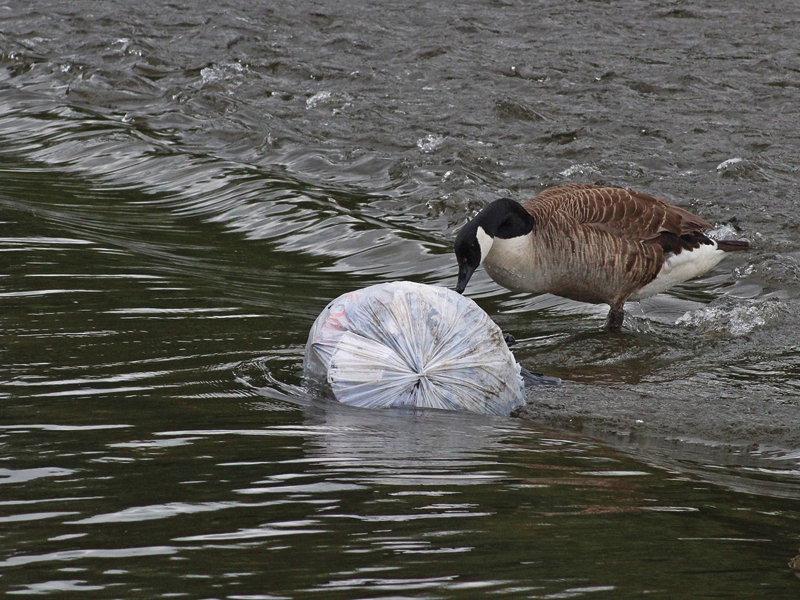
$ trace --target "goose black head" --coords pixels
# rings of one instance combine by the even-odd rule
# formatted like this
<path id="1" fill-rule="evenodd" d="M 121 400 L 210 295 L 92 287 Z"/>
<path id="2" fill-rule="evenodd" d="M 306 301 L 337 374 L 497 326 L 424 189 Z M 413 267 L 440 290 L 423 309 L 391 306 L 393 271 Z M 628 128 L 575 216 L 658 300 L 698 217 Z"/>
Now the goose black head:
<path id="1" fill-rule="evenodd" d="M 473 273 L 487 257 L 496 238 L 509 239 L 526 235 L 532 231 L 534 223 L 533 217 L 517 202 L 509 198 L 502 198 L 492 202 L 484 208 L 470 221 L 463 227 L 456 238 L 454 247 L 459 269 L 456 292 L 463 293 Z"/>

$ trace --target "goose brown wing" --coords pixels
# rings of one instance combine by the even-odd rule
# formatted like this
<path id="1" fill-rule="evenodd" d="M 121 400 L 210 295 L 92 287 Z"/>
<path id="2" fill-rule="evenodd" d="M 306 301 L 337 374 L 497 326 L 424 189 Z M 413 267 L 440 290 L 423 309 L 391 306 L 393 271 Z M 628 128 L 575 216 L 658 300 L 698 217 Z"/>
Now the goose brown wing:
<path id="1" fill-rule="evenodd" d="M 678 236 L 711 228 L 709 223 L 685 210 L 668 204 L 662 200 L 645 194 L 620 188 L 589 185 L 574 184 L 549 188 L 524 204 L 534 216 L 541 212 L 557 219 L 559 214 L 573 219 L 579 223 L 624 238 L 643 241 L 655 239 L 665 232 Z"/>

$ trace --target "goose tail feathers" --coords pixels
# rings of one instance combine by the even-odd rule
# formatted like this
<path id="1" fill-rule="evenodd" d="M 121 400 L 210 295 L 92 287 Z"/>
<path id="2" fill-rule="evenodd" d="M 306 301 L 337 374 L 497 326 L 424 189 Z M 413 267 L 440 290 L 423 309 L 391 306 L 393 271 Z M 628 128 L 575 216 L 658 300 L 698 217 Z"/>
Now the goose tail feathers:
<path id="1" fill-rule="evenodd" d="M 721 250 L 726 252 L 745 251 L 750 248 L 750 243 L 746 240 L 716 240 L 717 247 Z"/>

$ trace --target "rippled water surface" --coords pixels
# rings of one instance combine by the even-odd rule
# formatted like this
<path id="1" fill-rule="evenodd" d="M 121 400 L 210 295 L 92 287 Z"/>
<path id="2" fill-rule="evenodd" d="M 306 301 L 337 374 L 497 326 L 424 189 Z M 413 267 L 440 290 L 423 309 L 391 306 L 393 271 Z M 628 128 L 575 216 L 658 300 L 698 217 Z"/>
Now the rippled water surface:
<path id="1" fill-rule="evenodd" d="M 453 6 L 421 2 L 43 2 L 0 4 L 0 589 L 7 593 L 63 597 L 316 598 L 798 598 L 800 540 L 800 102 L 799 8 L 783 2 L 463 2 Z M 500 193 L 522 200 L 549 185 L 568 182 L 606 183 L 641 189 L 695 211 L 728 234 L 751 239 L 753 251 L 730 257 L 704 278 L 627 309 L 625 329 L 617 335 L 601 332 L 605 309 L 555 298 L 507 293 L 479 272 L 468 291 L 518 343 L 513 350 L 524 367 L 563 378 L 563 386 L 533 390 L 521 414 L 505 419 L 431 411 L 365 411 L 306 397 L 298 377 L 307 331 L 329 299 L 354 288 L 398 278 L 451 286 L 456 278 L 450 243 L 464 220 Z"/>

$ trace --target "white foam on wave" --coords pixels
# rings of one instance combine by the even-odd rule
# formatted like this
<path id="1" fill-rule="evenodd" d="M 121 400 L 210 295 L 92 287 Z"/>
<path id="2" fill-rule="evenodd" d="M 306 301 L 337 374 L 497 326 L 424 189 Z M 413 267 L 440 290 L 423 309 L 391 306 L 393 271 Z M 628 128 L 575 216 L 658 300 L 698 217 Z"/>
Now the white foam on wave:
<path id="1" fill-rule="evenodd" d="M 430 134 L 417 141 L 417 146 L 423 153 L 431 153 L 440 147 L 444 142 L 444 137 L 440 135 Z"/>
<path id="2" fill-rule="evenodd" d="M 733 157 L 735 158 L 728 159 L 719 164 L 716 168 L 717 171 L 725 171 L 732 168 L 741 163 L 744 162 L 744 159 L 739 157 Z"/>
<path id="3" fill-rule="evenodd" d="M 234 82 L 238 84 L 237 79 L 244 74 L 246 67 L 239 63 L 232 62 L 214 65 L 203 68 L 200 73 L 201 77 L 201 85 L 204 86 L 221 82 L 229 83 Z"/>
<path id="4" fill-rule="evenodd" d="M 784 305 L 776 300 L 747 300 L 736 298 L 723 298 L 710 305 L 695 311 L 688 312 L 677 319 L 676 324 L 684 326 L 698 328 L 705 331 L 725 333 L 735 336 L 741 336 L 746 335 L 759 328 L 765 327 L 770 322 L 785 311 Z"/>
<path id="5" fill-rule="evenodd" d="M 571 178 L 577 175 L 584 176 L 597 176 L 601 175 L 601 171 L 593 165 L 589 164 L 574 164 L 558 174 L 565 178 Z"/>
<path id="6" fill-rule="evenodd" d="M 719 225 L 706 233 L 712 240 L 737 240 L 742 239 L 741 236 L 733 226 L 729 223 L 724 223 L 726 224 Z"/>
<path id="7" fill-rule="evenodd" d="M 331 91 L 321 91 L 316 93 L 312 96 L 306 100 L 306 105 L 307 109 L 314 108 L 320 104 L 328 102 L 332 99 L 333 95 Z"/>
<path id="8" fill-rule="evenodd" d="M 334 115 L 339 114 L 345 109 L 352 106 L 352 98 L 349 94 L 342 92 L 324 90 L 316 93 L 306 100 L 306 109 L 312 109 L 324 107 L 332 107 L 332 111 Z"/>

